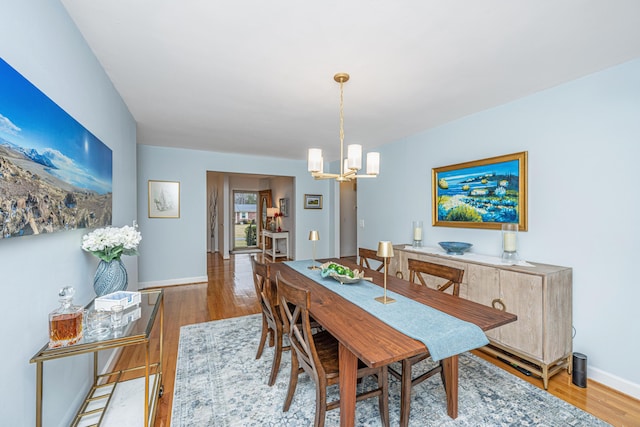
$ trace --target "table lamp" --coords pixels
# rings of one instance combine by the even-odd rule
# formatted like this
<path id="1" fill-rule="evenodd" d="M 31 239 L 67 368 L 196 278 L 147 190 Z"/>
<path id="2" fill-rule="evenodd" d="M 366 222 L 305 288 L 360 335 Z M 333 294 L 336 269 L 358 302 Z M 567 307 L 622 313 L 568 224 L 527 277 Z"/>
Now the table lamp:
<path id="1" fill-rule="evenodd" d="M 395 302 L 395 299 L 389 298 L 387 296 L 387 286 L 388 258 L 392 257 L 394 256 L 392 243 L 389 241 L 381 241 L 378 243 L 377 256 L 384 258 L 384 295 L 380 297 L 376 297 L 375 300 L 381 303 L 386 304 L 390 303 Z"/>
<path id="2" fill-rule="evenodd" d="M 321 268 L 315 265 L 316 253 L 316 243 L 319 239 L 319 234 L 317 230 L 311 230 L 309 234 L 309 240 L 312 241 L 313 245 L 313 252 L 312 265 L 308 267 L 308 268 L 312 270 L 317 270 Z"/>
<path id="3" fill-rule="evenodd" d="M 271 208 L 267 208 L 267 218 L 271 218 L 270 227 L 271 231 L 275 231 L 276 226 L 275 215 L 279 212 L 278 208 L 274 207 L 269 207 Z"/>

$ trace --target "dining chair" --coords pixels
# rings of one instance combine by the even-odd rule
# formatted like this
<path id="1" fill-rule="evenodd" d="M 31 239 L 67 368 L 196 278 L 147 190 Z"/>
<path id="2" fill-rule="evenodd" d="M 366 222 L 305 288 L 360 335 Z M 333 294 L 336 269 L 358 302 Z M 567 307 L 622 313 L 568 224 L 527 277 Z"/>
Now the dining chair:
<path id="1" fill-rule="evenodd" d="M 428 358 L 430 353 L 423 353 L 401 361 L 401 373 L 389 366 L 389 373 L 401 381 L 401 426 L 406 427 L 408 423 L 410 411 L 411 392 L 412 388 L 439 372 L 445 389 L 447 387 L 441 362 L 414 378 L 412 371 L 414 365 Z M 452 294 L 459 298 L 460 285 L 464 274 L 464 270 L 448 266 L 408 258 L 409 281 L 414 284 L 417 277 L 420 285 L 427 286 L 428 280 L 425 276 L 430 276 L 430 278 L 444 283 L 435 286 L 436 290 L 443 292 L 452 287 Z"/>
<path id="2" fill-rule="evenodd" d="M 260 303 L 262 316 L 262 325 L 261 336 L 257 352 L 256 359 L 261 357 L 266 341 L 268 335 L 269 337 L 269 347 L 275 346 L 270 378 L 267 385 L 271 386 L 275 383 L 278 373 L 281 360 L 282 352 L 290 349 L 290 346 L 283 346 L 283 336 L 286 332 L 283 328 L 283 323 L 277 305 L 277 296 L 272 292 L 270 281 L 270 268 L 269 264 L 259 262 L 255 257 L 251 257 L 251 262 L 255 289 Z"/>
<path id="3" fill-rule="evenodd" d="M 326 329 L 313 335 L 309 313 L 310 303 L 310 291 L 298 287 L 284 279 L 278 273 L 276 277 L 279 303 L 283 318 L 289 329 L 289 339 L 292 347 L 291 358 L 291 375 L 287 394 L 282 411 L 288 411 L 290 407 L 297 385 L 299 373 L 305 372 L 312 378 L 316 387 L 316 405 L 314 427 L 324 427 L 326 411 L 338 408 L 340 404 L 339 400 L 327 402 L 327 387 L 339 383 L 339 375 L 338 342 Z M 358 360 L 359 366 L 356 377 L 360 380 L 368 376 L 375 376 L 377 380 L 377 388 L 362 393 L 356 396 L 356 402 L 377 396 L 381 418 L 384 427 L 389 425 L 388 388 L 387 367 L 369 368 L 362 362 Z"/>
<path id="4" fill-rule="evenodd" d="M 359 256 L 359 267 L 371 269 L 373 268 L 369 265 L 371 260 L 379 261 L 380 265 L 375 270 L 381 272 L 384 268 L 384 258 L 378 256 L 376 251 L 371 249 L 363 248 L 359 248 L 358 254 Z"/>

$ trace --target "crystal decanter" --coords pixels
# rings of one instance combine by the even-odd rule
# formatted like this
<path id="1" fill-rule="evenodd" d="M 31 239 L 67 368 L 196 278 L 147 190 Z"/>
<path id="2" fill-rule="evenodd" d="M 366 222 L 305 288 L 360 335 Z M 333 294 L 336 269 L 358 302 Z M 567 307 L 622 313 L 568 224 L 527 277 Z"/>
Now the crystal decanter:
<path id="1" fill-rule="evenodd" d="M 49 348 L 63 347 L 77 343 L 82 338 L 83 332 L 83 307 L 73 305 L 73 296 L 75 293 L 74 287 L 68 286 L 63 288 L 59 292 L 60 307 L 49 314 L 49 333 L 50 339 L 49 344 Z"/>

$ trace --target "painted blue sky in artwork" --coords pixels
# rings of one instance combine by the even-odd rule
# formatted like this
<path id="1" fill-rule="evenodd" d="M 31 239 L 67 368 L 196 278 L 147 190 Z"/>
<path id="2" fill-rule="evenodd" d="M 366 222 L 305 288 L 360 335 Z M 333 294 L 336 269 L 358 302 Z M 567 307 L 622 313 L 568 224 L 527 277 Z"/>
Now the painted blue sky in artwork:
<path id="1" fill-rule="evenodd" d="M 457 182 L 470 178 L 481 176 L 490 173 L 497 175 L 509 175 L 518 176 L 519 171 L 518 167 L 519 165 L 517 160 L 512 160 L 512 161 L 483 165 L 461 169 L 458 169 L 447 172 L 440 172 L 438 177 L 447 179 L 448 181 Z"/>
<path id="2" fill-rule="evenodd" d="M 54 166 L 48 169 L 51 174 L 80 188 L 92 190 L 102 194 L 112 192 L 112 153 L 110 149 L 4 61 L 0 58 L 0 144 L 10 143 L 30 152 L 30 157 L 34 156 Z"/>

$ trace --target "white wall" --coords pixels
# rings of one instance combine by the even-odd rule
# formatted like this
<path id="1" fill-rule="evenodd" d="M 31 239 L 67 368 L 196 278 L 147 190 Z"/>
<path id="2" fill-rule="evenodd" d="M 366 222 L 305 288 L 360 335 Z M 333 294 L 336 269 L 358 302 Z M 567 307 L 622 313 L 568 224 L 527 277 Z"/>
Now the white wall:
<path id="1" fill-rule="evenodd" d="M 113 223 L 119 226 L 136 219 L 136 187 L 130 184 L 136 179 L 135 123 L 129 112 L 62 6 L 58 1 L 44 0 L 14 1 L 0 0 L 0 56 L 27 79 L 113 150 Z M 3 345 L 0 373 L 3 385 L 0 389 L 0 424 L 8 426 L 30 426 L 35 424 L 35 366 L 28 361 L 48 340 L 48 313 L 58 306 L 57 293 L 62 286 L 71 285 L 77 289 L 76 303 L 84 305 L 95 296 L 92 286 L 92 279 L 98 259 L 81 250 L 81 237 L 87 229 L 53 234 L 0 240 L 1 280 L 5 301 L 1 316 L 0 329 Z M 90 382 L 83 380 L 91 374 L 90 355 L 63 359 L 45 363 L 44 404 L 46 426 L 67 425 Z M 137 288 L 137 259 L 132 256 L 125 260 L 129 273 L 130 287 Z"/>
<path id="2" fill-rule="evenodd" d="M 140 285 L 146 287 L 168 284 L 196 282 L 206 280 L 206 229 L 207 225 L 206 210 L 206 171 L 286 176 L 294 178 L 294 188 L 290 190 L 283 189 L 282 195 L 292 191 L 290 198 L 291 210 L 295 212 L 295 225 L 297 232 L 291 243 L 294 258 L 312 258 L 312 248 L 308 240 L 308 230 L 319 229 L 322 239 L 317 246 L 318 257 L 326 257 L 335 255 L 329 214 L 335 207 L 330 194 L 335 183 L 327 181 L 315 181 L 306 170 L 306 162 L 274 158 L 138 145 L 138 206 L 140 213 L 139 223 L 143 238 L 140 246 L 139 269 Z M 180 219 L 147 218 L 147 180 L 160 180 L 177 181 L 181 182 Z M 324 195 L 324 206 L 322 210 L 306 210 L 302 208 L 304 193 Z"/>
<path id="3" fill-rule="evenodd" d="M 422 219 L 426 225 L 425 244 L 436 247 L 438 241 L 453 240 L 474 243 L 474 252 L 497 255 L 501 252 L 500 231 L 431 227 L 431 169 L 437 167 L 522 151 L 529 152 L 529 232 L 519 233 L 519 252 L 526 260 L 573 267 L 574 350 L 588 355 L 589 377 L 640 398 L 640 371 L 637 362 L 640 351 L 640 323 L 637 315 L 640 298 L 640 285 L 634 264 L 640 259 L 640 233 L 637 161 L 640 155 L 640 59 L 627 63 L 490 110 L 478 113 L 432 130 L 381 147 L 381 174 L 378 179 L 360 182 L 358 186 L 358 204 L 359 220 L 365 220 L 365 229 L 359 228 L 359 246 L 374 248 L 379 240 L 390 240 L 396 243 L 411 242 L 411 220 Z"/>

